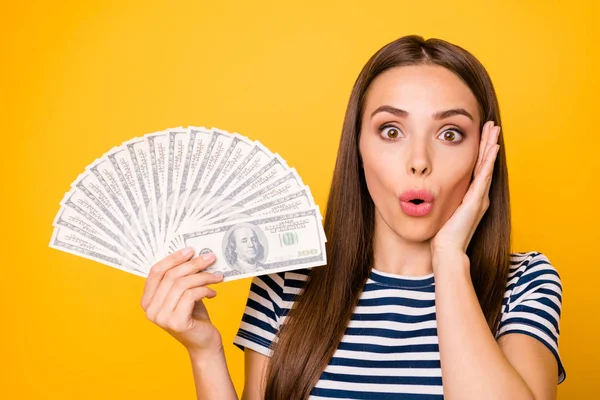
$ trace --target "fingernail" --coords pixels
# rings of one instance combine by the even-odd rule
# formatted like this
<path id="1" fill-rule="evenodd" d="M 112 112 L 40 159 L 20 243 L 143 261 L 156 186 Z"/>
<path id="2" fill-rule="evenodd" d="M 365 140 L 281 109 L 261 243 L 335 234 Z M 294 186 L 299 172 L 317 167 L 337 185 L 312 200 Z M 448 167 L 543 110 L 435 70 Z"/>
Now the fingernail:
<path id="1" fill-rule="evenodd" d="M 214 253 L 210 252 L 202 255 L 202 258 L 206 261 L 212 261 L 215 257 Z"/>
<path id="2" fill-rule="evenodd" d="M 223 278 L 223 275 L 220 273 L 214 273 L 214 276 L 219 279 Z"/>
<path id="3" fill-rule="evenodd" d="M 186 257 L 190 256 L 194 253 L 194 249 L 191 247 L 187 247 L 181 250 L 181 254 Z"/>

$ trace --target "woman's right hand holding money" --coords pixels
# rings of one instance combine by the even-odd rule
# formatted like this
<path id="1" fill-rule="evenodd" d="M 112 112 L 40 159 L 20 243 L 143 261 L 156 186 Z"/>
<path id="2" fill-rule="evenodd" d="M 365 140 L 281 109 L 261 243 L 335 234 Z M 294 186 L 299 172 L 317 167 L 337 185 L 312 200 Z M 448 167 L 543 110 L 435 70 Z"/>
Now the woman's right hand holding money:
<path id="1" fill-rule="evenodd" d="M 190 354 L 194 356 L 210 356 L 222 351 L 222 341 L 220 333 L 211 322 L 205 306 L 202 300 L 206 298 L 214 298 L 217 292 L 205 286 L 223 281 L 224 276 L 202 271 L 214 263 L 215 257 L 212 252 L 195 258 L 191 258 L 194 253 L 193 249 L 187 248 L 167 256 L 152 267 L 147 278 L 140 306 L 145 310 L 147 318 L 161 327 L 183 344 Z"/>

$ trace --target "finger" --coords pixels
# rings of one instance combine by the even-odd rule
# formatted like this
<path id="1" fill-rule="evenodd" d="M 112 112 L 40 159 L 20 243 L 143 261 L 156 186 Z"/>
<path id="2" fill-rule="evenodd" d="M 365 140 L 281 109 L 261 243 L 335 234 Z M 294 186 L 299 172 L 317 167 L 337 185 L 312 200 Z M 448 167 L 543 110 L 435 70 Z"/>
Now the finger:
<path id="1" fill-rule="evenodd" d="M 150 270 L 150 274 L 158 275 L 162 275 L 168 271 L 172 267 L 179 265 L 183 262 L 187 261 L 191 258 L 194 253 L 194 249 L 191 247 L 186 247 L 166 257 L 155 264 Z"/>
<path id="2" fill-rule="evenodd" d="M 486 146 L 483 157 L 482 162 L 479 167 L 477 174 L 479 174 L 488 155 L 494 148 L 498 141 L 500 130 L 501 128 L 497 126 L 494 126 L 490 131 L 487 138 Z"/>
<path id="3" fill-rule="evenodd" d="M 484 125 L 482 129 L 478 151 L 478 158 L 477 156 L 476 164 L 474 170 L 474 175 L 477 172 L 483 158 L 483 154 L 485 150 L 485 145 L 487 142 L 487 138 L 489 131 L 490 120 L 484 124 Z"/>
<path id="4" fill-rule="evenodd" d="M 214 284 L 222 281 L 224 276 L 211 273 L 204 272 L 202 273 L 185 276 L 180 278 L 173 284 L 172 288 L 165 299 L 156 317 L 157 324 L 163 320 L 167 322 L 184 293 L 189 290 L 196 287 L 203 287 L 209 284 Z"/>
<path id="5" fill-rule="evenodd" d="M 189 260 L 194 253 L 193 248 L 187 247 L 166 257 L 151 267 L 147 278 L 145 284 L 143 295 L 141 301 L 142 307 L 145 311 L 154 296 L 154 295 L 166 271 Z"/>
<path id="6" fill-rule="evenodd" d="M 497 161 L 497 156 L 499 152 L 500 147 L 497 143 L 494 147 L 490 156 L 491 158 L 488 176 L 488 179 L 486 179 L 487 185 L 486 183 L 486 187 L 484 190 L 484 196 L 487 196 L 489 199 L 489 193 L 493 176 L 493 172 L 496 159 Z"/>
<path id="7" fill-rule="evenodd" d="M 480 175 L 486 159 L 488 155 L 490 147 L 486 144 L 486 146 L 484 150 L 480 164 L 478 168 L 475 173 L 475 179 Z"/>
<path id="8" fill-rule="evenodd" d="M 496 144 L 490 151 L 488 151 L 480 172 L 474 183 L 476 193 L 478 198 L 483 199 L 484 197 L 489 195 L 489 189 L 491 185 L 491 181 L 495 162 L 500 146 Z"/>
<path id="9" fill-rule="evenodd" d="M 484 158 L 484 154 L 487 147 L 487 142 L 489 135 L 490 130 L 494 123 L 493 121 L 487 121 L 482 130 L 482 134 L 481 135 L 479 148 L 477 162 L 474 170 L 476 175 L 479 168 Z"/>
<path id="10" fill-rule="evenodd" d="M 499 126 L 494 126 L 490 133 L 490 134 L 488 138 L 488 146 L 492 146 L 498 143 L 499 133 L 500 135 L 501 127 Z"/>
<path id="11" fill-rule="evenodd" d="M 493 149 L 488 151 L 482 165 L 481 171 L 472 183 L 469 188 L 462 203 L 458 208 L 465 207 L 465 218 L 471 221 L 468 225 L 473 227 L 468 235 L 468 239 L 465 243 L 465 252 L 477 226 L 483 215 L 489 206 L 489 193 L 495 160 L 500 147 L 500 145 L 494 145 Z"/>
<path id="12" fill-rule="evenodd" d="M 200 301 L 205 298 L 214 298 L 217 294 L 215 291 L 206 287 L 196 287 L 185 291 L 181 297 L 174 310 L 171 317 L 171 326 L 178 327 L 186 326 L 189 322 L 190 318 L 193 313 L 196 302 Z"/>
<path id="13" fill-rule="evenodd" d="M 166 272 L 148 306 L 146 310 L 146 315 L 150 320 L 154 320 L 160 309 L 172 286 L 177 279 L 183 276 L 197 273 L 197 272 L 205 269 L 215 261 L 215 257 L 213 253 L 207 253 L 178 266 L 170 269 Z"/>

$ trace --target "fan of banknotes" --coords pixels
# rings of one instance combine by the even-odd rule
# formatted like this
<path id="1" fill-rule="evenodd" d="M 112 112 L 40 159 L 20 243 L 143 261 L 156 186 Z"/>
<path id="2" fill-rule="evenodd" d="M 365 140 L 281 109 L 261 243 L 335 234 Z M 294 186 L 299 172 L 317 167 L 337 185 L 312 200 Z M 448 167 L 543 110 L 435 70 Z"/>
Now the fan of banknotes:
<path id="1" fill-rule="evenodd" d="M 326 264 L 325 237 L 319 208 L 315 204 L 309 188 L 304 184 L 294 168 L 290 168 L 280 156 L 271 152 L 263 145 L 237 133 L 231 133 L 214 128 L 193 127 L 183 128 L 179 127 L 134 138 L 110 150 L 87 167 L 75 180 L 61 202 L 61 207 L 53 223 L 54 229 L 50 243 L 50 247 L 102 263 L 144 277 L 158 260 L 186 246 L 193 246 L 197 255 L 214 252 L 218 260 L 206 271 L 223 273 L 225 281 L 264 274 L 318 266 Z"/>

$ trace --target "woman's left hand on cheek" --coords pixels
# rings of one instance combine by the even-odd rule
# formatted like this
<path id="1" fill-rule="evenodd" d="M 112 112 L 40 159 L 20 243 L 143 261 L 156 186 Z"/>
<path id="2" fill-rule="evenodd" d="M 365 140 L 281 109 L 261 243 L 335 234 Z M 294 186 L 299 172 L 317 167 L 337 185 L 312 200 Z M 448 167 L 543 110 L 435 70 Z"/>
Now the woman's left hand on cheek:
<path id="1" fill-rule="evenodd" d="M 478 159 L 475 166 L 473 179 L 461 203 L 450 218 L 431 240 L 431 249 L 433 254 L 456 252 L 466 253 L 468 245 L 478 225 L 489 206 L 489 193 L 494 165 L 499 148 L 498 139 L 500 127 L 494 125 L 494 121 L 488 121 L 483 127 L 479 149 Z"/>

